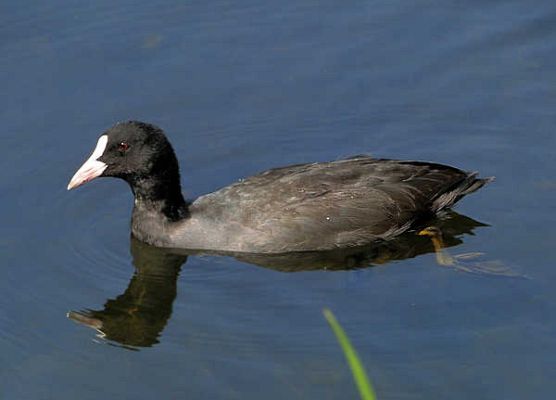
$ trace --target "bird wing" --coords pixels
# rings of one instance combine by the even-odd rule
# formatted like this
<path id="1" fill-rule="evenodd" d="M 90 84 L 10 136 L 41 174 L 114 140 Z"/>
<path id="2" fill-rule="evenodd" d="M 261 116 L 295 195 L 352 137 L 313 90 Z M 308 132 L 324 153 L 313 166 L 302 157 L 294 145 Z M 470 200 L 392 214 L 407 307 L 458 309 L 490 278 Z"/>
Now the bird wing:
<path id="1" fill-rule="evenodd" d="M 419 214 L 430 212 L 436 199 L 466 178 L 468 174 L 455 168 L 432 163 L 376 159 L 362 156 L 348 159 L 324 163 L 302 164 L 269 170 L 241 181 L 198 199 L 193 206 L 203 209 L 203 213 L 210 213 L 213 219 L 254 231 L 264 231 L 267 238 L 270 232 L 276 243 L 283 243 L 291 250 L 293 240 L 299 248 L 317 247 L 334 247 L 366 243 L 373 239 L 388 239 L 408 229 Z"/>

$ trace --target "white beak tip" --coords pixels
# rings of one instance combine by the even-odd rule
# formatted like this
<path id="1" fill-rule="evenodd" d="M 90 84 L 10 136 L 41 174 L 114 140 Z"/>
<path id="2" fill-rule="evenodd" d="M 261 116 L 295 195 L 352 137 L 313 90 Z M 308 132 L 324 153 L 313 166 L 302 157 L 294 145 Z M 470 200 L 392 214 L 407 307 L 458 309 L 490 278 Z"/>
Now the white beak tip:
<path id="1" fill-rule="evenodd" d="M 79 186 L 101 175 L 107 167 L 105 163 L 98 160 L 99 157 L 103 154 L 107 144 L 108 136 L 103 134 L 99 139 L 97 145 L 89 159 L 81 166 L 71 179 L 67 187 L 68 191 Z"/>

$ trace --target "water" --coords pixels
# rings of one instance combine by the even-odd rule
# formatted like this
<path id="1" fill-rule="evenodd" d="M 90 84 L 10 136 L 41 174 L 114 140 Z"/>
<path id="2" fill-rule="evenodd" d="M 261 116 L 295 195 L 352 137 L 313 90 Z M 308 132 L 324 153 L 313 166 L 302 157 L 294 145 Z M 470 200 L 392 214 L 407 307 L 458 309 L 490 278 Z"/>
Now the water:
<path id="1" fill-rule="evenodd" d="M 0 255 L 0 397 L 5 399 L 188 398 L 356 398 L 357 392 L 337 343 L 320 312 L 324 306 L 334 311 L 360 353 L 380 399 L 479 398 L 546 399 L 556 391 L 555 205 L 556 7 L 552 2 L 479 2 L 462 5 L 443 2 L 214 2 L 98 2 L 89 5 L 64 2 L 11 2 L 1 5 L 0 31 L 2 91 L 0 165 Z M 455 233 L 451 254 L 482 252 L 485 259 L 506 265 L 529 279 L 466 273 L 438 265 L 425 238 L 420 243 L 429 247 L 393 260 L 374 260 L 379 267 L 342 270 L 311 268 L 291 273 L 227 257 L 191 255 L 185 260 L 129 245 L 130 192 L 122 182 L 102 179 L 74 192 L 65 192 L 68 179 L 93 148 L 99 134 L 116 121 L 131 118 L 153 122 L 167 130 L 181 162 L 184 188 L 192 198 L 269 167 L 369 153 L 381 157 L 434 160 L 496 176 L 496 182 L 462 201 L 457 212 L 485 225 Z M 96 328 L 101 320 L 104 334 L 65 317 L 67 312 Z"/>

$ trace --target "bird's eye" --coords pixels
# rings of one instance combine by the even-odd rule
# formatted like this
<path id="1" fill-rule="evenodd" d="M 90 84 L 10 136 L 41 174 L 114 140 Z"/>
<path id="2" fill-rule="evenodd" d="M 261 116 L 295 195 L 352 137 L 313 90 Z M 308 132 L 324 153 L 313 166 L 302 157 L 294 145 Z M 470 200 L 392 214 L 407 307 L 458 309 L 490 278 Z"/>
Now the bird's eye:
<path id="1" fill-rule="evenodd" d="M 123 141 L 124 142 L 120 142 L 118 146 L 118 150 L 123 153 L 127 151 L 129 148 L 129 144 L 127 142 Z"/>

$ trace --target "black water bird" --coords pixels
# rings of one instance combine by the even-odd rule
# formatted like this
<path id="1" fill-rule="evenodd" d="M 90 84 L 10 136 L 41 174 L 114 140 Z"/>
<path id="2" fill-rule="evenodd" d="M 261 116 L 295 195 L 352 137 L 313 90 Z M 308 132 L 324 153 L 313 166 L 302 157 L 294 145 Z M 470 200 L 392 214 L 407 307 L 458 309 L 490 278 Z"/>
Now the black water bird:
<path id="1" fill-rule="evenodd" d="M 71 179 L 68 190 L 79 186 L 99 176 L 119 177 L 130 185 L 135 198 L 131 224 L 132 234 L 139 240 L 160 247 L 230 252 L 265 253 L 281 253 L 303 251 L 314 251 L 357 246 L 378 241 L 387 241 L 407 231 L 424 219 L 429 218 L 453 205 L 464 196 L 477 190 L 492 180 L 449 166 L 429 162 L 377 159 L 363 155 L 335 161 L 294 165 L 268 170 L 187 203 L 182 195 L 178 162 L 171 145 L 161 128 L 135 120 L 117 124 L 102 134 L 92 154 Z"/>

